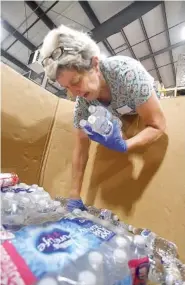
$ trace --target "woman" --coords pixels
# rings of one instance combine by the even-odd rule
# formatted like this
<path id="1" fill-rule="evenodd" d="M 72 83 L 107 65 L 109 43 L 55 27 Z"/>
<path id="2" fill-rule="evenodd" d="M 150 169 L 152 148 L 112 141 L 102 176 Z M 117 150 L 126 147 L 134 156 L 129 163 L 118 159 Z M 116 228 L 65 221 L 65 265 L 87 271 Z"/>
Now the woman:
<path id="1" fill-rule="evenodd" d="M 165 129 L 165 118 L 153 87 L 154 80 L 139 62 L 131 58 L 123 56 L 117 56 L 101 59 L 100 52 L 98 45 L 86 34 L 61 25 L 60 27 L 49 32 L 47 36 L 45 37 L 41 51 L 42 63 L 47 75 L 51 80 L 56 81 L 62 86 L 68 89 L 76 98 L 76 103 L 74 113 L 74 119 L 75 135 L 76 141 L 73 155 L 72 168 L 72 185 L 68 207 L 71 211 L 76 208 L 86 209 L 80 197 L 82 182 L 85 169 L 87 163 L 90 140 L 96 141 L 111 149 L 118 151 L 125 152 L 129 151 L 139 146 L 143 146 L 151 143 L 160 137 L 163 133 Z M 125 114 L 133 114 L 137 113 L 142 119 L 147 127 L 135 136 L 127 140 L 123 140 L 117 121 L 114 121 L 113 134 L 108 140 L 94 132 L 89 136 L 81 129 L 79 124 L 81 119 L 87 119 L 89 115 L 88 108 L 90 104 L 95 105 L 104 105 L 114 115 L 119 117 Z"/>

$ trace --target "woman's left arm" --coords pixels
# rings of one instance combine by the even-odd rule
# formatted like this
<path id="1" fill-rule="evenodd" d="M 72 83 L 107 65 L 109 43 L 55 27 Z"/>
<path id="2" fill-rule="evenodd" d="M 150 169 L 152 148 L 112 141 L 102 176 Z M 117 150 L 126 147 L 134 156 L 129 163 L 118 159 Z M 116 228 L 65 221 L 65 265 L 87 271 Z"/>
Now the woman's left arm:
<path id="1" fill-rule="evenodd" d="M 135 136 L 127 140 L 126 141 L 127 146 L 128 150 L 132 150 L 136 147 L 141 147 L 150 144 L 156 140 L 163 134 L 164 134 L 166 126 L 165 117 L 161 107 L 160 104 L 159 100 L 156 95 L 154 90 L 153 90 L 151 95 L 147 101 L 140 105 L 136 108 L 138 114 L 141 118 L 146 126 L 147 127 Z"/>

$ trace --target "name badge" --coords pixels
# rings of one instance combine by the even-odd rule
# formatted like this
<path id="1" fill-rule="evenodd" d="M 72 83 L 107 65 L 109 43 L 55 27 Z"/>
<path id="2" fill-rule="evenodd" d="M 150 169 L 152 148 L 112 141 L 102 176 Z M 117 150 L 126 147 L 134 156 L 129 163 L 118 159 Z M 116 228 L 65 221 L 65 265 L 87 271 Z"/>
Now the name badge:
<path id="1" fill-rule="evenodd" d="M 118 108 L 117 111 L 119 114 L 123 115 L 131 112 L 132 110 L 129 106 L 125 105 L 125 106 Z"/>

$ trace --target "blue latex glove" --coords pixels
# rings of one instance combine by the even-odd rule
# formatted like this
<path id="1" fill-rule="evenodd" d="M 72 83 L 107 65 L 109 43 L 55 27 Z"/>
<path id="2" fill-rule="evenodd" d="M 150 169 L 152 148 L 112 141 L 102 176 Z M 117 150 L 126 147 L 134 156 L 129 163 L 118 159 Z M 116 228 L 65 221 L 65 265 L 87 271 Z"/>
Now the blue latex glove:
<path id="1" fill-rule="evenodd" d="M 88 136 L 90 139 L 99 143 L 110 149 L 115 150 L 121 152 L 125 152 L 127 151 L 127 147 L 126 142 L 122 137 L 120 127 L 117 121 L 115 119 L 113 122 L 113 131 L 111 135 L 107 136 L 103 136 L 97 133 L 92 130 L 91 126 L 86 126 L 84 127 L 87 131 L 91 133 L 92 134 L 88 134 Z"/>
<path id="2" fill-rule="evenodd" d="M 70 213 L 71 212 L 75 209 L 77 208 L 82 210 L 83 211 L 87 210 L 87 209 L 83 203 L 81 199 L 69 199 L 67 203 L 67 209 Z"/>

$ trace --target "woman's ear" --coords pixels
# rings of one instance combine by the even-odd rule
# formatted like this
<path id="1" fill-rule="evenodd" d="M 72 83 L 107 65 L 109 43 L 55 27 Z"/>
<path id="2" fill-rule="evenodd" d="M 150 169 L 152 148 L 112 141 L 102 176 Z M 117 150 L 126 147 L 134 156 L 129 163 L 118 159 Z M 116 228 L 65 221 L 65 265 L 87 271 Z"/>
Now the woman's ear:
<path id="1" fill-rule="evenodd" d="M 93 68 L 97 71 L 99 71 L 99 58 L 97 56 L 93 56 L 92 59 L 92 68 Z"/>

